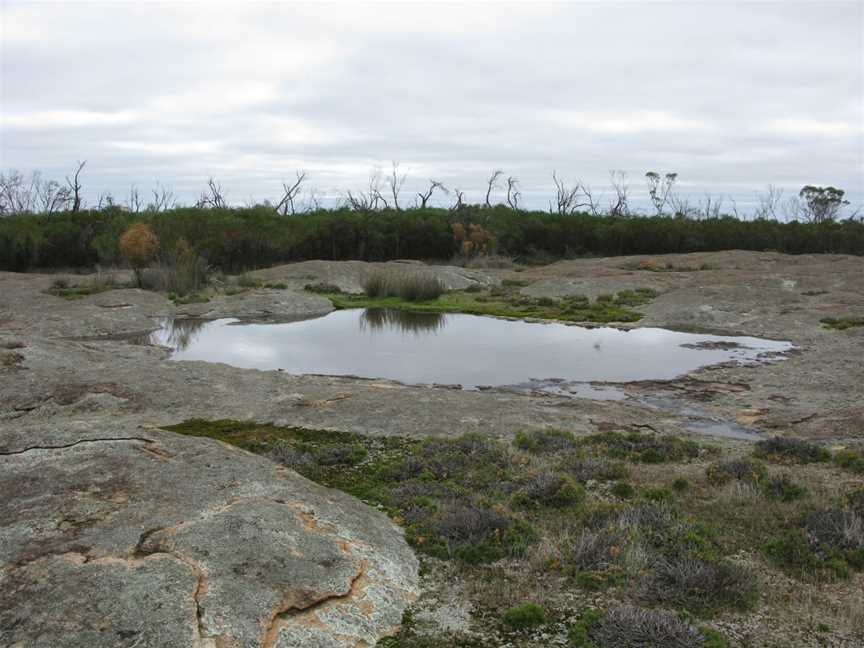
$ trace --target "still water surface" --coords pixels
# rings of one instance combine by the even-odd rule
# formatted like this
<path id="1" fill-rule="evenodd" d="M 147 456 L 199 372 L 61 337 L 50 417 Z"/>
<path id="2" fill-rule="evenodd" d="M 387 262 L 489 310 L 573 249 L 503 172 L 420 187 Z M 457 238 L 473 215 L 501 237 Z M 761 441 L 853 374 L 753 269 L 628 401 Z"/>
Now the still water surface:
<path id="1" fill-rule="evenodd" d="M 460 314 L 430 314 L 381 309 L 339 310 L 320 318 L 281 324 L 244 324 L 230 318 L 212 321 L 174 320 L 152 335 L 151 342 L 173 348 L 172 359 L 217 362 L 239 367 L 269 370 L 281 369 L 294 374 L 308 373 L 394 379 L 409 384 L 457 384 L 467 389 L 523 384 L 527 381 L 553 379 L 584 382 L 620 382 L 671 379 L 707 365 L 731 361 L 746 363 L 758 361 L 762 356 L 790 350 L 791 343 L 748 337 L 731 337 L 683 333 L 657 328 L 639 328 L 627 331 L 609 327 L 587 328 L 557 323 L 533 323 Z"/>

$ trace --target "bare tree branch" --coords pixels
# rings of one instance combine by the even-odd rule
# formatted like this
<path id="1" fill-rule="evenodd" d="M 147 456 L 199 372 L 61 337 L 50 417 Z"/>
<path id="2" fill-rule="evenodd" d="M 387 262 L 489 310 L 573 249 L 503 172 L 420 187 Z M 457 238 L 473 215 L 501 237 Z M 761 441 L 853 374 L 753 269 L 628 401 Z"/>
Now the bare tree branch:
<path id="1" fill-rule="evenodd" d="M 279 202 L 275 207 L 276 212 L 284 216 L 290 212 L 291 216 L 295 214 L 295 200 L 301 190 L 301 186 L 308 176 L 304 170 L 300 170 L 296 172 L 296 180 L 291 186 L 286 183 L 282 183 L 283 189 L 283 196 Z"/>
<path id="2" fill-rule="evenodd" d="M 391 194 L 393 199 L 394 208 L 399 212 L 400 208 L 398 200 L 399 194 L 407 178 L 407 172 L 399 176 L 399 163 L 393 160 L 391 174 L 387 179 L 387 184 L 389 185 Z"/>
<path id="3" fill-rule="evenodd" d="M 72 202 L 71 209 L 73 213 L 78 212 L 82 206 L 82 199 L 80 194 L 82 187 L 79 180 L 80 175 L 87 162 L 85 159 L 83 162 L 78 161 L 78 166 L 73 175 L 71 180 L 67 175 L 66 180 L 69 190 L 72 194 L 71 198 Z"/>
<path id="4" fill-rule="evenodd" d="M 488 178 L 487 183 L 487 189 L 485 199 L 485 207 L 491 207 L 490 197 L 493 190 L 499 186 L 497 182 L 501 175 L 503 175 L 503 170 L 494 170 L 490 177 Z"/>
<path id="5" fill-rule="evenodd" d="M 518 188 L 519 182 L 515 177 L 511 176 L 507 180 L 507 204 L 515 211 L 519 211 L 518 203 L 522 195 Z"/>
<path id="6" fill-rule="evenodd" d="M 430 184 L 426 191 L 417 193 L 417 195 L 420 201 L 419 208 L 425 208 L 435 189 L 439 189 L 442 193 L 447 194 L 449 193 L 448 189 L 441 182 L 430 179 Z"/>

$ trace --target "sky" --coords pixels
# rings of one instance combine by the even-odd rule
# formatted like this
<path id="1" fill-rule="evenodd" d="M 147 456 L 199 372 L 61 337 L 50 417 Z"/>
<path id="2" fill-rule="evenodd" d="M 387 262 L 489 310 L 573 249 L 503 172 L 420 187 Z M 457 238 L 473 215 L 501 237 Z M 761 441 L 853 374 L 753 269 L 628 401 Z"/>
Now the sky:
<path id="1" fill-rule="evenodd" d="M 364 187 L 373 168 L 388 173 L 394 160 L 406 177 L 403 205 L 432 178 L 465 192 L 468 201 L 482 201 L 487 177 L 494 168 L 519 179 L 525 205 L 544 209 L 554 193 L 552 170 L 569 183 L 580 181 L 608 200 L 610 170 L 626 171 L 635 203 L 646 200 L 645 171 L 678 172 L 677 189 L 697 203 L 707 193 L 734 198 L 742 212 L 753 204 L 755 194 L 773 183 L 791 197 L 805 184 L 829 184 L 845 189 L 853 204 L 864 202 L 864 2 L 662 2 L 297 4 L 293 3 L 20 2 L 0 0 L 0 169 L 37 170 L 60 180 L 81 160 L 88 160 L 82 179 L 88 201 L 109 190 L 121 203 L 133 183 L 146 193 L 158 183 L 173 190 L 182 202 L 193 203 L 211 175 L 221 182 L 231 203 L 279 199 L 281 184 L 302 168 L 324 203 Z M 441 205 L 453 199 L 440 193 Z"/>

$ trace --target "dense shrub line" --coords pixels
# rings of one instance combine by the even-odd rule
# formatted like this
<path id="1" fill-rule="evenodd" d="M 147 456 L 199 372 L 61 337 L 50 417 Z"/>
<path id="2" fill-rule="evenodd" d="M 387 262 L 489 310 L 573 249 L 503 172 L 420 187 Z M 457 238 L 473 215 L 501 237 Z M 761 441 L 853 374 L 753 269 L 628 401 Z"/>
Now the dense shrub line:
<path id="1" fill-rule="evenodd" d="M 309 259 L 380 261 L 401 258 L 448 260 L 460 247 L 453 232 L 470 230 L 471 224 L 479 224 L 490 238 L 483 245 L 488 253 L 499 252 L 519 258 L 556 257 L 581 254 L 614 255 L 677 253 L 734 249 L 771 250 L 792 254 L 829 252 L 864 255 L 864 223 L 844 221 L 819 224 L 738 219 L 727 217 L 698 220 L 681 217 L 617 217 L 583 214 L 565 215 L 511 210 L 505 207 L 464 206 L 458 210 L 423 208 L 404 210 L 357 211 L 348 209 L 323 210 L 283 217 L 266 206 L 243 208 L 178 208 L 164 212 L 131 214 L 117 207 L 42 215 L 22 215 L 0 219 L 0 269 L 20 271 L 38 268 L 83 267 L 120 262 L 118 240 L 132 222 L 149 223 L 162 245 L 172 247 L 183 238 L 211 265 L 230 271 Z"/>

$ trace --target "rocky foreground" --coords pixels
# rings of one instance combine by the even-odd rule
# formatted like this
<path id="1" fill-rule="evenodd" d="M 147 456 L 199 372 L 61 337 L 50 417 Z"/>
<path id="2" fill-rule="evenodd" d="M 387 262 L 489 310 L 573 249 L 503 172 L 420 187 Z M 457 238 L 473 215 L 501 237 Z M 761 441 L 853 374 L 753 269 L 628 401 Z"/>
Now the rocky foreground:
<path id="1" fill-rule="evenodd" d="M 507 439 L 520 430 L 556 427 L 584 435 L 611 425 L 683 433 L 681 411 L 645 408 L 636 397 L 622 402 L 598 402 L 552 396 L 413 387 L 392 382 L 264 372 L 198 362 L 170 363 L 166 349 L 139 344 L 136 337 L 158 325 L 159 318 L 185 315 L 285 320 L 321 315 L 333 308 L 326 299 L 301 290 L 310 281 L 326 281 L 355 292 L 373 264 L 309 262 L 260 271 L 257 276 L 289 285 L 285 290 L 255 290 L 179 308 L 160 295 L 137 290 L 112 290 L 71 301 L 46 293 L 56 275 L 0 273 L 0 578 L 0 646 L 86 646 L 307 647 L 368 646 L 397 630 L 405 607 L 419 595 L 418 563 L 397 526 L 381 513 L 340 492 L 325 489 L 268 460 L 209 439 L 185 437 L 160 429 L 189 418 L 252 420 L 379 435 L 417 437 L 477 431 Z M 626 288 L 651 287 L 662 294 L 643 310 L 643 324 L 791 340 L 798 348 L 786 361 L 757 367 L 717 366 L 668 383 L 626 385 L 629 395 L 660 394 L 761 431 L 838 442 L 864 439 L 862 328 L 834 332 L 820 325 L 820 318 L 864 314 L 864 260 L 853 257 L 731 252 L 661 257 L 651 262 L 680 268 L 680 272 L 639 269 L 642 258 L 570 261 L 522 271 L 434 268 L 451 288 L 495 284 L 512 275 L 528 283 L 522 292 L 536 296 L 607 293 Z"/>

